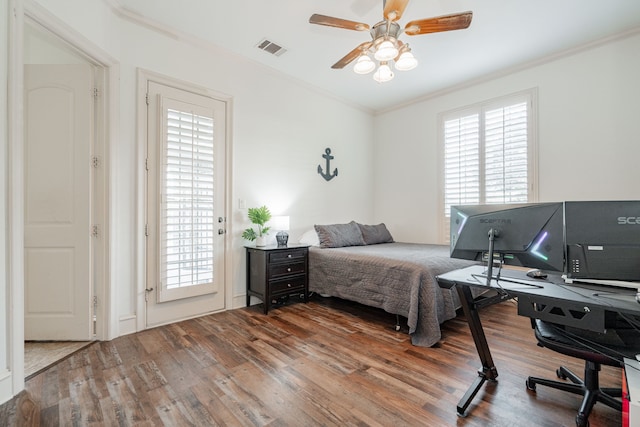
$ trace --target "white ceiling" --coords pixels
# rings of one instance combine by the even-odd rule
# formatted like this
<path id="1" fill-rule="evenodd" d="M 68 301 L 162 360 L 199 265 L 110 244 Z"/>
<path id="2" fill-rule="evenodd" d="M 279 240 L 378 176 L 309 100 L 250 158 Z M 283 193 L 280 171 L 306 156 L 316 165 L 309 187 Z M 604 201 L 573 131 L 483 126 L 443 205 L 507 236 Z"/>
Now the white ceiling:
<path id="1" fill-rule="evenodd" d="M 398 71 L 391 82 L 378 84 L 368 75 L 355 75 L 350 65 L 339 71 L 329 68 L 359 44 L 371 39 L 368 33 L 308 24 L 309 16 L 316 13 L 373 25 L 382 19 L 382 0 L 107 0 L 125 16 L 136 16 L 198 41 L 218 46 L 282 72 L 334 96 L 372 111 L 382 111 L 470 81 L 484 78 L 617 35 L 640 31 L 640 0 L 411 0 L 400 22 L 401 27 L 411 20 L 473 10 L 473 20 L 469 29 L 416 36 L 401 35 L 400 39 L 409 44 L 419 64 L 416 69 L 404 72 Z M 257 45 L 264 37 L 286 48 L 287 52 L 278 57 L 257 49 Z"/>

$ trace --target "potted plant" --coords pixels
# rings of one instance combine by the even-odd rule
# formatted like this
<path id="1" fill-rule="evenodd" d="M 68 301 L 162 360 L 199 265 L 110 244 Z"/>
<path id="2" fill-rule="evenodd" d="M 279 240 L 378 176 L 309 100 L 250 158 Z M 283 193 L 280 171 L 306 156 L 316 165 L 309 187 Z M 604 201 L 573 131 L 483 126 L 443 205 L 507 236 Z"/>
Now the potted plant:
<path id="1" fill-rule="evenodd" d="M 270 227 L 266 227 L 265 224 L 270 220 L 272 215 L 266 206 L 260 206 L 262 207 L 248 209 L 248 218 L 252 223 L 257 225 L 257 231 L 251 227 L 244 230 L 242 234 L 243 238 L 250 241 L 256 241 L 256 246 L 266 246 L 266 237 L 269 231 Z"/>

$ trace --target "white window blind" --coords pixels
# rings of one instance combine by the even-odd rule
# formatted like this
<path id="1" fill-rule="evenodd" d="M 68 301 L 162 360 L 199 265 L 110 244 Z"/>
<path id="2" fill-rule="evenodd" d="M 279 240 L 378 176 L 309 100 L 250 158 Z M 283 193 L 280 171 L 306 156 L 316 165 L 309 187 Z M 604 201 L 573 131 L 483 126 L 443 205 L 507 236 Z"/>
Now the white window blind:
<path id="1" fill-rule="evenodd" d="M 166 142 L 163 159 L 163 166 L 160 234 L 160 245 L 161 259 L 160 278 L 164 287 L 171 289 L 209 283 L 213 282 L 214 232 L 214 173 L 213 118 L 197 114 L 192 111 L 184 111 L 166 108 Z"/>
<path id="2" fill-rule="evenodd" d="M 527 103 L 524 102 L 487 111 L 484 116 L 485 122 L 485 198 L 484 203 L 490 204 L 497 203 L 515 203 L 528 201 L 528 127 Z"/>
<path id="3" fill-rule="evenodd" d="M 457 112 L 447 113 L 440 116 L 442 141 L 442 215 L 442 241 L 449 242 L 450 207 L 454 205 L 524 203 L 533 201 L 532 145 L 533 145 L 531 128 L 533 119 L 532 110 L 533 97 L 529 93 L 473 106 Z"/>
<path id="4" fill-rule="evenodd" d="M 449 120 L 444 123 L 444 176 L 445 212 L 450 212 L 451 205 L 464 204 L 478 204 L 480 200 L 480 175 L 479 124 L 479 114 L 474 114 Z"/>

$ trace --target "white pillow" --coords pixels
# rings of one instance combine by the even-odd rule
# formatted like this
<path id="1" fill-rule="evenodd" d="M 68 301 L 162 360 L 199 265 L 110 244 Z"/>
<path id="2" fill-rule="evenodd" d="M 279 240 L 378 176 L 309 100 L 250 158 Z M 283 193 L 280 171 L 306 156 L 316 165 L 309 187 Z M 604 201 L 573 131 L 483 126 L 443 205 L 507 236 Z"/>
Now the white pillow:
<path id="1" fill-rule="evenodd" d="M 320 246 L 320 243 L 318 235 L 315 229 L 311 229 L 303 234 L 299 241 L 302 244 L 307 244 L 313 246 Z"/>

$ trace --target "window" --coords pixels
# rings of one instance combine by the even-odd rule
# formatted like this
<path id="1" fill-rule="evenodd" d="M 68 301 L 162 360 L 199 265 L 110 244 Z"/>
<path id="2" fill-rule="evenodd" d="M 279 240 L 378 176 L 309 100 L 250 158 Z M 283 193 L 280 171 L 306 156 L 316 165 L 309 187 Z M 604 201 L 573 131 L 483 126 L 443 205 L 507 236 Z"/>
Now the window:
<path id="1" fill-rule="evenodd" d="M 454 205 L 475 204 L 500 204 L 532 202 L 536 200 L 534 160 L 535 139 L 533 130 L 536 128 L 534 110 L 535 90 L 524 93 L 495 100 L 440 115 L 442 182 L 442 241 L 449 243 L 450 208 Z"/>
<path id="2" fill-rule="evenodd" d="M 179 108 L 165 108 L 166 124 L 165 147 L 163 151 L 163 174 L 162 179 L 163 193 L 160 227 L 161 275 L 161 281 L 169 289 L 209 283 L 213 281 L 214 200 L 213 117 L 193 113 L 193 107 L 186 105 Z"/>

